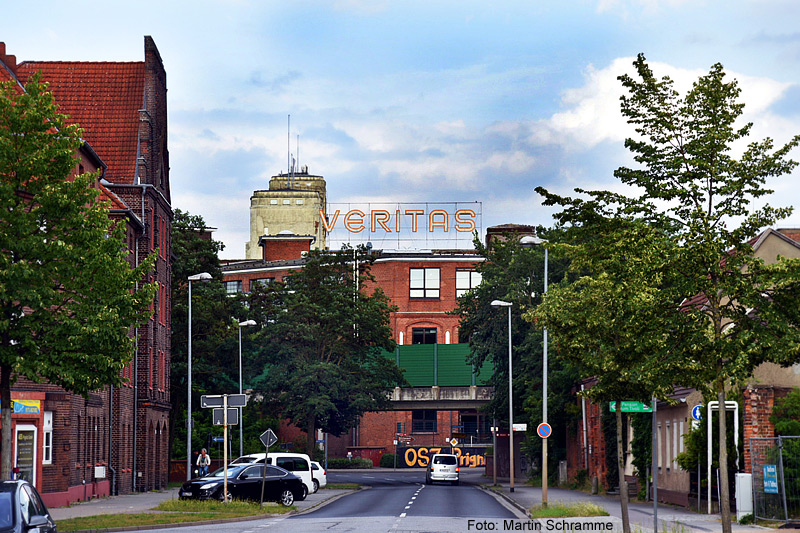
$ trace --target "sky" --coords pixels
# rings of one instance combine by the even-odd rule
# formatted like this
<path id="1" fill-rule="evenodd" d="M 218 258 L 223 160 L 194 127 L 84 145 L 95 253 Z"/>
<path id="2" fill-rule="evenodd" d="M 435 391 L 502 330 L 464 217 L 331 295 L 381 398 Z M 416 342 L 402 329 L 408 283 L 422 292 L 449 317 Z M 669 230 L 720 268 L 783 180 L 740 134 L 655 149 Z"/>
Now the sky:
<path id="1" fill-rule="evenodd" d="M 252 191 L 267 189 L 269 177 L 287 169 L 287 151 L 313 174 L 325 176 L 330 204 L 458 202 L 481 202 L 481 230 L 503 223 L 553 225 L 554 208 L 544 207 L 534 188 L 538 186 L 569 196 L 575 188 L 625 191 L 612 174 L 616 168 L 634 164 L 623 143 L 633 133 L 618 111 L 623 91 L 617 76 L 629 72 L 637 53 L 643 53 L 657 76 L 669 75 L 682 91 L 718 61 L 741 86 L 746 120 L 754 123 L 750 141 L 770 137 L 780 146 L 800 132 L 800 4 L 794 0 L 538 0 L 511 1 L 269 0 L 104 2 L 39 0 L 5 5 L 0 23 L 0 39 L 18 60 L 143 61 L 144 35 L 153 36 L 167 70 L 171 194 L 173 207 L 202 217 L 225 246 L 221 258 L 244 258 L 244 244 L 249 238 L 249 207 Z M 767 182 L 776 192 L 765 201 L 776 206 L 800 206 L 799 171 Z M 799 211 L 775 227 L 800 227 Z"/>

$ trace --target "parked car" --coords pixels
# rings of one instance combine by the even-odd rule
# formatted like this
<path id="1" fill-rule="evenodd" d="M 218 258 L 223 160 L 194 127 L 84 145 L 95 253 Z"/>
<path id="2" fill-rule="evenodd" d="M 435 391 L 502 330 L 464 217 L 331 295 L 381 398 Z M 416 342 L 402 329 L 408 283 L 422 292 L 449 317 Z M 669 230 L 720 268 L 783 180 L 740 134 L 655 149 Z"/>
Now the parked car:
<path id="1" fill-rule="evenodd" d="M 57 533 L 57 527 L 48 510 L 36 489 L 29 482 L 22 480 L 0 482 L 0 532 L 25 532 L 33 530 L 43 533 Z"/>
<path id="2" fill-rule="evenodd" d="M 315 461 L 311 461 L 312 474 L 313 478 L 314 493 L 316 493 L 320 488 L 324 488 L 327 484 L 327 476 L 326 471 L 321 465 L 321 464 Z"/>
<path id="3" fill-rule="evenodd" d="M 264 476 L 264 465 L 258 464 L 239 464 L 228 467 L 227 499 L 245 499 L 255 501 L 261 501 L 262 482 L 264 486 L 264 501 L 276 501 L 285 506 L 291 506 L 295 500 L 301 500 L 305 490 L 302 480 L 297 476 L 282 468 L 270 465 L 266 465 L 266 476 Z M 224 469 L 219 469 L 207 476 L 193 479 L 184 483 L 179 492 L 179 499 L 224 499 Z"/>
<path id="4" fill-rule="evenodd" d="M 289 471 L 301 478 L 305 489 L 305 493 L 297 499 L 301 501 L 305 499 L 307 494 L 315 492 L 313 482 L 313 478 L 311 466 L 311 461 L 308 454 L 281 452 L 277 452 L 268 454 L 268 464 L 276 465 Z M 231 462 L 232 465 L 247 464 L 253 463 L 257 464 L 264 463 L 266 453 L 256 453 L 239 457 Z"/>
<path id="5" fill-rule="evenodd" d="M 450 454 L 435 454 L 431 459 L 429 467 L 426 471 L 426 484 L 430 484 L 435 481 L 448 481 L 455 485 L 459 485 L 459 473 L 458 456 Z"/>

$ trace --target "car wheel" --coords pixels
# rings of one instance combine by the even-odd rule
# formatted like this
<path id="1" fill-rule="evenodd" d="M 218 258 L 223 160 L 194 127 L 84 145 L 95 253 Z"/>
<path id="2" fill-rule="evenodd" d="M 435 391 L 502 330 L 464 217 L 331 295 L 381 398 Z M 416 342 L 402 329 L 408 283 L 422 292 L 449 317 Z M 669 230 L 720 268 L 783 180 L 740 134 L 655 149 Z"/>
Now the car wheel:
<path id="1" fill-rule="evenodd" d="M 220 501 L 225 501 L 227 500 L 228 502 L 232 501 L 232 495 L 230 491 L 230 489 L 227 493 L 226 498 L 223 498 L 223 493 L 224 489 L 221 487 L 218 492 L 217 495 L 217 499 Z"/>
<path id="2" fill-rule="evenodd" d="M 306 499 L 309 492 L 307 486 L 303 482 L 301 492 L 301 496 L 296 500 L 302 501 Z"/>
<path id="3" fill-rule="evenodd" d="M 317 493 L 320 487 L 319 483 L 315 478 L 313 481 L 313 493 Z"/>
<path id="4" fill-rule="evenodd" d="M 452 485 L 458 486 L 459 484 L 459 480 L 454 480 L 456 481 L 452 481 Z"/>
<path id="5" fill-rule="evenodd" d="M 430 485 L 431 483 L 431 479 L 426 476 L 425 483 L 426 485 Z"/>
<path id="6" fill-rule="evenodd" d="M 285 489 L 280 493 L 279 503 L 284 506 L 291 506 L 294 502 L 294 496 L 291 490 Z"/>

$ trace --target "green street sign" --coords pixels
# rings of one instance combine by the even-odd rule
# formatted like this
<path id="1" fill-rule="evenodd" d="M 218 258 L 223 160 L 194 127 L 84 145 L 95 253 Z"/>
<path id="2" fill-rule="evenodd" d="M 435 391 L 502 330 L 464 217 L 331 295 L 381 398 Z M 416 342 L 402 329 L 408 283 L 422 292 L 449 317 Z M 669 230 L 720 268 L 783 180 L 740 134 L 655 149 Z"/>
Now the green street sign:
<path id="1" fill-rule="evenodd" d="M 622 401 L 620 402 L 613 401 L 609 402 L 609 412 L 617 412 L 615 407 L 617 403 L 621 403 L 621 411 L 628 413 L 648 413 L 652 412 L 652 408 L 642 402 L 636 401 Z"/>

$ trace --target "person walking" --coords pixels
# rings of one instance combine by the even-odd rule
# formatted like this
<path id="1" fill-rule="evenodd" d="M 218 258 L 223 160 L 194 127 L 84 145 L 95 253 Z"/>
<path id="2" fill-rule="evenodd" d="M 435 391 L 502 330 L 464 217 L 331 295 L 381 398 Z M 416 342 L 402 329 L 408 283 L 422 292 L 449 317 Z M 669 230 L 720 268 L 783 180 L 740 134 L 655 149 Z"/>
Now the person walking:
<path id="1" fill-rule="evenodd" d="M 207 475 L 209 467 L 211 463 L 210 457 L 207 453 L 207 449 L 203 448 L 197 460 L 197 464 L 199 471 L 199 477 L 203 477 Z"/>

